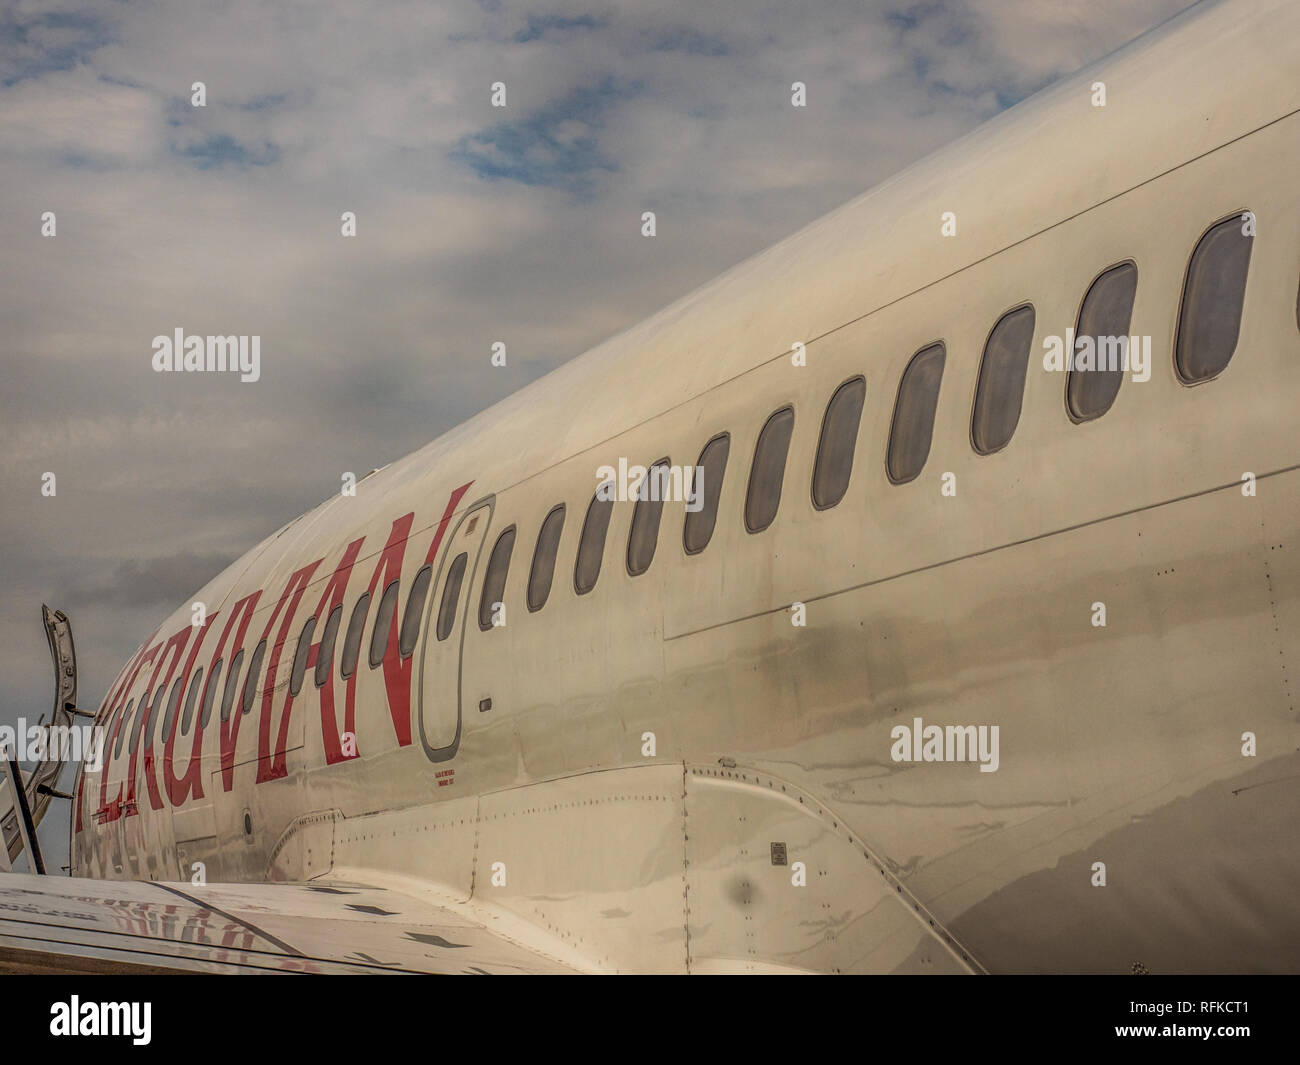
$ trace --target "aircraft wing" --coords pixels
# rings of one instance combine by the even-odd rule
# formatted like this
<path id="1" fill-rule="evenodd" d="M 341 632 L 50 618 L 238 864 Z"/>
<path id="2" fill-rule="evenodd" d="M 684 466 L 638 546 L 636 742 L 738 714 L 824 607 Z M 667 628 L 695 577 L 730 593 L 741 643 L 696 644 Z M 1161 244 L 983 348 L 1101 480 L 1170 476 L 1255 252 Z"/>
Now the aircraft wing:
<path id="1" fill-rule="evenodd" d="M 0 876 L 0 972 L 114 973 L 183 971 L 241 973 L 563 973 L 576 969 L 485 925 L 453 904 L 442 905 L 383 887 L 341 882 L 190 885 L 132 881 L 111 881 L 9 873 Z"/>

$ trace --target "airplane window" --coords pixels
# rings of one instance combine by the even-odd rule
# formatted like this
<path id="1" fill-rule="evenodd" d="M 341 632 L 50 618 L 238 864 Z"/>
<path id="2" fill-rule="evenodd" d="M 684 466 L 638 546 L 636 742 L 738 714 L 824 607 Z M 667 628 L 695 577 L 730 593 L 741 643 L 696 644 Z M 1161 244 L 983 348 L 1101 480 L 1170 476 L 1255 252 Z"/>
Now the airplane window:
<path id="1" fill-rule="evenodd" d="M 687 554 L 697 554 L 707 546 L 714 531 L 724 475 L 728 458 L 730 438 L 728 433 L 722 433 L 710 440 L 703 449 L 697 462 L 697 480 L 692 486 L 691 505 L 695 504 L 698 492 L 702 491 L 703 497 L 698 510 L 687 510 L 683 534 L 683 545 Z"/>
<path id="2" fill-rule="evenodd" d="M 454 625 L 457 604 L 467 562 L 467 553 L 461 552 L 451 563 L 445 584 L 436 626 L 437 639 L 441 641 L 447 638 Z"/>
<path id="3" fill-rule="evenodd" d="M 370 668 L 375 669 L 382 663 L 395 617 L 399 588 L 399 580 L 395 579 L 386 587 L 380 602 L 370 644 L 369 659 Z"/>
<path id="4" fill-rule="evenodd" d="M 812 488 L 814 506 L 820 510 L 828 509 L 838 504 L 846 493 L 852 470 L 856 442 L 865 395 L 865 379 L 858 376 L 840 385 L 832 396 L 824 415 L 814 468 Z"/>
<path id="5" fill-rule="evenodd" d="M 257 693 L 257 684 L 266 648 L 266 640 L 264 639 L 257 645 L 250 663 L 250 667 L 244 687 L 242 702 L 242 713 L 247 714 L 251 712 Z"/>
<path id="6" fill-rule="evenodd" d="M 1089 420 L 1100 416 L 1112 407 L 1124 375 L 1123 353 L 1127 351 L 1127 339 L 1137 283 L 1137 268 L 1129 261 L 1110 268 L 1095 280 L 1083 300 L 1075 330 L 1076 344 L 1076 359 L 1080 358 L 1078 343 L 1079 337 L 1090 337 L 1094 346 L 1093 365 L 1071 369 L 1067 381 L 1067 401 L 1070 414 L 1077 421 Z"/>
<path id="7" fill-rule="evenodd" d="M 137 713 L 132 724 L 129 748 L 130 753 L 134 754 L 138 748 L 140 730 L 148 709 L 149 692 L 147 690 L 141 698 Z"/>
<path id="8" fill-rule="evenodd" d="M 114 748 L 113 756 L 117 757 L 121 755 L 123 744 L 127 731 L 125 725 L 129 721 L 134 705 L 134 699 L 131 699 L 126 706 L 125 710 L 119 713 L 118 731 Z"/>
<path id="9" fill-rule="evenodd" d="M 940 342 L 925 347 L 914 355 L 902 375 L 895 404 L 887 453 L 887 473 L 892 483 L 901 484 L 909 482 L 918 476 L 926 463 L 931 445 L 937 402 L 946 356 L 945 345 Z"/>
<path id="10" fill-rule="evenodd" d="M 211 712 L 215 699 L 215 695 L 218 689 L 223 663 L 223 659 L 218 659 L 213 665 L 210 672 L 207 685 L 203 697 L 200 718 L 200 728 L 206 728 L 211 718 Z"/>
<path id="11" fill-rule="evenodd" d="M 629 536 L 627 559 L 628 573 L 633 576 L 640 575 L 648 569 L 655 553 L 662 514 L 663 496 L 667 494 L 669 459 L 665 458 L 653 464 L 642 481 L 635 506 Z"/>
<path id="12" fill-rule="evenodd" d="M 399 635 L 399 653 L 402 658 L 407 658 L 412 654 L 417 641 L 426 597 L 432 573 L 432 564 L 426 564 L 415 575 L 404 612 Z"/>
<path id="13" fill-rule="evenodd" d="M 174 726 L 179 705 L 183 678 L 179 676 L 174 683 L 168 700 L 161 737 L 161 741 L 165 744 L 170 737 Z"/>
<path id="14" fill-rule="evenodd" d="M 120 704 L 106 715 L 104 724 L 105 746 L 104 755 L 110 759 L 115 757 L 120 753 L 121 741 L 120 723 L 133 706 L 133 700 L 129 700 L 127 704 Z"/>
<path id="15" fill-rule="evenodd" d="M 495 604 L 504 602 L 504 591 L 516 536 L 516 528 L 512 526 L 503 531 L 498 538 L 490 557 L 481 596 L 479 610 L 479 626 L 482 631 L 487 631 L 493 627 Z"/>
<path id="16" fill-rule="evenodd" d="M 230 716 L 235 696 L 238 690 L 238 679 L 245 652 L 241 649 L 234 657 L 224 690 L 220 717 L 222 722 L 227 722 Z"/>
<path id="17" fill-rule="evenodd" d="M 333 608 L 327 619 L 320 642 L 314 676 L 315 685 L 319 688 L 323 686 L 329 678 L 333 657 L 334 647 L 342 613 L 342 604 Z"/>
<path id="18" fill-rule="evenodd" d="M 342 677 L 347 678 L 353 674 L 356 668 L 364 625 L 367 613 L 370 595 L 364 592 L 355 605 L 351 615 L 342 651 L 340 672 Z"/>
<path id="19" fill-rule="evenodd" d="M 181 725 L 181 735 L 188 735 L 193 721 L 193 712 L 201 686 L 204 669 L 200 666 L 196 671 L 191 682 L 184 709 Z"/>
<path id="20" fill-rule="evenodd" d="M 164 686 L 160 686 L 155 693 L 153 705 L 145 726 L 144 746 L 146 751 L 153 747 L 155 734 L 160 720 L 163 716 L 165 695 Z"/>
<path id="21" fill-rule="evenodd" d="M 792 408 L 786 407 L 771 415 L 759 435 L 750 474 L 745 509 L 745 524 L 749 533 L 757 533 L 769 527 L 776 515 L 780 502 L 784 472 L 793 426 L 794 416 Z"/>
<path id="22" fill-rule="evenodd" d="M 542 608 L 547 600 L 552 583 L 557 554 L 565 517 L 565 504 L 559 504 L 549 512 L 543 522 L 537 538 L 528 584 L 527 601 L 529 610 L 534 612 Z"/>
<path id="23" fill-rule="evenodd" d="M 994 326 L 986 343 L 980 369 L 972 420 L 972 443 L 978 454 L 990 454 L 1005 447 L 1016 430 L 1021 410 L 1026 372 L 1035 327 L 1035 313 L 1032 305 L 1023 305 L 1004 314 Z"/>
<path id="24" fill-rule="evenodd" d="M 1192 254 L 1187 271 L 1176 337 L 1176 368 L 1184 385 L 1214 378 L 1225 369 L 1234 352 L 1238 338 L 1253 236 L 1243 234 L 1242 214 L 1237 214 L 1215 225 L 1201 238 Z"/>
<path id="25" fill-rule="evenodd" d="M 602 565 L 604 545 L 613 508 L 613 499 L 601 499 L 598 495 L 593 497 L 588 509 L 580 536 L 574 576 L 575 591 L 580 595 L 588 593 L 594 588 Z"/>
<path id="26" fill-rule="evenodd" d="M 296 696 L 301 689 L 310 652 L 311 640 L 317 619 L 313 616 L 308 618 L 303 627 L 298 642 L 292 669 L 290 681 L 290 696 Z"/>

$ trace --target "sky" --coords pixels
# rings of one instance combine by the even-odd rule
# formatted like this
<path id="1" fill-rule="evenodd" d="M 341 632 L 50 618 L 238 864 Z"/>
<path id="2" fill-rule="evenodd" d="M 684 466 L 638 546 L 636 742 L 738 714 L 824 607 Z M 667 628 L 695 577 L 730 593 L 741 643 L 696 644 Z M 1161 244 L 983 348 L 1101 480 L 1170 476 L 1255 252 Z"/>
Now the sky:
<path id="1" fill-rule="evenodd" d="M 0 6 L 0 632 L 0 722 L 34 721 L 52 702 L 51 666 L 39 615 L 42 602 L 70 614 L 78 653 L 81 705 L 94 711 L 122 664 L 163 617 L 264 536 L 338 491 L 344 471 L 361 474 L 402 456 L 1044 87 L 1114 50 L 1188 6 L 1187 0 L 806 0 L 802 2 L 391 0 L 206 0 L 202 3 L 9 1 Z M 154 373 L 152 339 L 175 332 L 261 336 L 261 376 Z M 67 860 L 67 804 L 57 805 L 40 829 L 51 871 Z M 657 236 L 641 236 L 642 211 L 656 212 Z M 805 83 L 807 107 L 791 106 L 793 82 Z M 507 366 L 491 365 L 494 341 L 506 343 Z M 341 235 L 343 212 L 356 214 L 356 236 Z M 493 83 L 505 84 L 505 107 L 492 106 Z M 193 83 L 203 82 L 206 106 L 193 106 Z M 44 213 L 54 212 L 54 236 L 42 235 Z"/>

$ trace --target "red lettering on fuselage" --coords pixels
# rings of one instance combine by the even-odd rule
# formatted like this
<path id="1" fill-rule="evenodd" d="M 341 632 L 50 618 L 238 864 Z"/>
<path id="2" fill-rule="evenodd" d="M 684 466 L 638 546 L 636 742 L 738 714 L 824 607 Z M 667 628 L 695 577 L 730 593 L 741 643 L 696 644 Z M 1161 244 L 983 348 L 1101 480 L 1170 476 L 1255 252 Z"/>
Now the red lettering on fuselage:
<path id="1" fill-rule="evenodd" d="M 184 776 L 178 779 L 174 772 L 175 745 L 182 732 L 182 716 L 186 691 L 190 688 L 192 671 L 205 638 L 217 617 L 219 612 L 207 617 L 191 649 L 182 674 L 180 692 L 181 696 L 171 728 L 164 741 L 163 764 L 164 786 L 171 806 L 179 806 L 191 795 L 197 799 L 203 798 L 202 775 L 202 760 L 203 726 L 201 720 L 194 722 L 194 731 L 188 763 Z"/>
<path id="2" fill-rule="evenodd" d="M 156 810 L 164 808 L 156 776 L 156 759 L 151 741 L 158 723 L 155 719 L 161 716 L 165 709 L 168 685 L 172 683 L 173 677 L 185 648 L 194 631 L 193 625 L 186 625 L 167 640 L 163 646 L 162 654 L 154 669 L 153 675 L 146 691 L 153 693 L 141 723 L 140 744 L 133 745 L 128 768 L 126 802 L 138 802 L 136 794 L 136 768 L 139 760 L 143 762 L 143 771 L 150 807 Z"/>
<path id="3" fill-rule="evenodd" d="M 193 735 L 185 772 L 176 773 L 176 751 L 186 693 L 207 636 L 220 612 L 212 614 L 198 630 L 191 624 L 156 644 L 157 629 L 119 674 L 97 717 L 97 724 L 108 724 L 95 820 L 100 825 L 138 813 L 137 770 L 142 764 L 150 808 L 160 811 L 165 803 L 157 781 L 155 752 L 149 738 L 170 699 L 169 686 L 178 681 L 176 713 L 161 751 L 166 802 L 173 807 L 204 798 L 202 753 L 206 734 L 201 709 L 209 700 L 209 687 L 233 684 L 233 659 L 244 643 L 263 592 L 259 589 L 236 602 L 225 620 L 219 641 L 208 658 L 207 676 L 194 704 Z M 278 721 L 274 713 L 274 694 L 285 643 L 299 612 L 300 603 L 323 559 L 317 560 L 291 574 L 260 635 L 267 642 L 275 631 L 261 694 L 256 783 L 287 776 L 287 751 L 294 699 L 286 684 Z M 399 620 L 404 612 L 395 608 L 389 621 L 382 664 L 385 697 L 398 746 L 412 743 L 411 693 L 414 656 L 401 657 Z M 331 679 L 319 688 L 322 742 L 327 765 L 345 761 L 343 736 L 351 732 L 354 742 L 358 670 L 346 680 L 342 731 L 337 720 L 333 652 L 325 672 Z M 308 671 L 316 669 L 329 613 L 343 604 L 351 575 L 365 538 L 351 540 L 322 591 L 315 614 L 317 622 L 305 664 Z M 396 518 L 371 573 L 367 590 L 377 606 L 376 592 L 400 577 L 415 513 Z M 234 691 L 233 712 L 219 719 L 218 734 L 222 791 L 232 792 L 238 735 L 243 714 L 238 691 Z M 126 777 L 111 800 L 108 795 L 109 760 L 123 729 L 136 722 L 141 736 L 131 753 Z M 451 520 L 472 481 L 455 488 L 433 532 L 423 564 L 433 565 Z M 153 667 L 145 692 L 151 697 L 129 721 L 121 708 L 141 673 Z M 85 786 L 84 769 L 78 777 L 75 832 L 83 831 L 82 810 Z M 229 650 L 232 660 L 223 676 L 214 675 L 212 668 Z M 225 703 L 220 687 L 210 694 Z"/>
<path id="4" fill-rule="evenodd" d="M 109 774 L 106 763 L 101 775 L 100 802 L 96 815 L 97 824 L 115 820 L 121 816 L 121 806 L 124 782 L 119 783 L 118 793 L 110 803 L 107 792 Z M 137 656 L 137 660 L 124 693 L 132 688 L 139 673 L 151 663 L 162 647 L 161 643 L 150 646 L 146 643 Z M 117 717 L 115 727 L 105 746 L 106 753 L 110 742 L 116 747 L 116 738 L 126 726 L 126 715 L 122 714 Z"/>
<path id="5" fill-rule="evenodd" d="M 275 682 L 285 641 L 303 595 L 322 559 L 318 560 L 294 572 L 290 577 L 265 627 L 262 640 L 268 639 L 278 616 L 283 612 L 279 632 L 270 650 L 271 656 L 264 688 L 259 725 L 257 783 L 286 775 L 286 743 L 291 715 L 293 697 L 286 684 L 285 699 L 274 754 L 270 751 L 270 738 Z"/>
<path id="6" fill-rule="evenodd" d="M 239 691 L 234 692 L 235 703 L 227 721 L 224 695 L 221 718 L 218 724 L 220 763 L 223 790 L 229 792 L 233 785 L 234 753 L 241 721 L 243 716 L 239 701 Z M 227 672 L 227 685 L 230 681 L 229 674 L 236 671 L 233 658 L 238 656 L 234 649 L 241 648 L 258 601 L 263 593 L 259 590 L 243 598 L 233 607 L 215 652 L 215 656 L 220 656 L 233 629 L 232 660 Z"/>
<path id="7" fill-rule="evenodd" d="M 122 727 L 121 717 L 118 713 L 142 666 L 146 648 L 156 634 L 156 629 L 119 675 L 119 685 L 110 699 L 106 699 L 98 723 L 103 728 L 106 722 L 114 721 L 115 725 L 110 735 L 106 735 L 101 755 L 101 791 L 99 811 L 106 807 L 107 782 L 107 765 L 114 739 Z M 83 830 L 82 811 L 85 788 L 85 765 L 79 770 L 75 819 L 75 832 Z"/>
<path id="8" fill-rule="evenodd" d="M 365 538 L 361 538 L 350 543 L 322 593 L 317 609 L 318 626 L 315 632 L 322 635 L 309 651 L 308 667 L 317 669 L 324 629 L 328 626 L 328 616 L 337 608 L 341 608 L 352 569 Z M 326 673 L 329 678 L 319 689 L 322 740 L 327 764 L 334 764 L 345 760 L 334 704 L 333 659 L 334 648 L 338 642 L 336 630 L 330 649 L 330 660 L 326 667 Z M 354 733 L 354 709 L 350 703 L 346 709 L 343 733 Z"/>

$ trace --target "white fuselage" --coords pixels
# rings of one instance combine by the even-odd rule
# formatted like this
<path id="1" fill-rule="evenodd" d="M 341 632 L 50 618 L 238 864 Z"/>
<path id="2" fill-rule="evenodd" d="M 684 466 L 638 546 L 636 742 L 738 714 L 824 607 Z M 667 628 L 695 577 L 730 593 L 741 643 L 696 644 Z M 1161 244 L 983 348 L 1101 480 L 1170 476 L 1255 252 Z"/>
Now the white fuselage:
<path id="1" fill-rule="evenodd" d="M 684 969 L 1221 971 L 1300 968 L 1297 687 L 1300 682 L 1300 193 L 1300 8 L 1285 2 L 1200 8 L 947 148 L 276 532 L 176 609 L 124 668 L 99 711 L 113 757 L 78 779 L 72 843 L 73 875 L 187 881 L 199 862 L 213 882 L 382 875 L 447 898 L 481 901 L 599 969 Z M 577 544 L 602 465 L 697 462 L 707 442 L 725 432 L 730 442 L 713 535 L 698 553 L 683 548 L 684 503 L 665 502 L 651 564 L 634 576 L 627 562 L 634 502 L 615 502 L 594 589 L 575 588 Z M 1075 329 L 1085 291 L 1105 269 L 1128 260 L 1138 272 L 1129 333 L 1150 343 L 1149 380 L 1126 374 L 1110 410 L 1076 423 L 1065 404 L 1066 374 L 1043 368 L 1045 339 Z M 1249 213 L 1255 227 L 1235 352 L 1212 380 L 1183 384 L 1173 354 L 1190 255 L 1213 224 Z M 1006 447 L 981 455 L 972 445 L 972 407 L 989 330 L 1022 303 L 1035 313 L 1019 417 Z M 928 456 L 915 480 L 894 484 L 885 465 L 900 377 L 915 353 L 940 340 L 946 352 Z M 828 399 L 857 374 L 866 382 L 848 489 L 836 505 L 818 508 L 811 484 Z M 744 517 L 756 440 L 772 413 L 789 406 L 794 421 L 775 520 L 751 533 Z M 549 597 L 531 611 L 527 588 L 542 521 L 558 503 L 566 510 Z M 503 591 L 504 625 L 478 624 L 489 554 L 509 527 L 517 530 Z M 130 739 L 142 696 L 182 682 L 170 740 L 157 719 Z M 930 759 L 917 747 L 930 725 L 975 743 L 977 757 Z M 354 673 L 341 675 L 349 619 L 368 594 Z M 413 582 L 430 565 L 407 656 L 400 637 Z M 442 639 L 437 614 L 462 553 L 464 582 Z M 314 616 L 300 690 L 290 693 L 300 634 Z M 244 651 L 230 717 L 220 716 L 230 664 Z M 342 607 L 332 651 L 315 682 L 327 618 Z M 246 671 L 265 640 L 249 713 L 240 712 Z M 373 636 L 383 591 L 396 579 L 395 610 Z M 200 713 L 216 660 L 224 664 L 206 727 Z"/>

